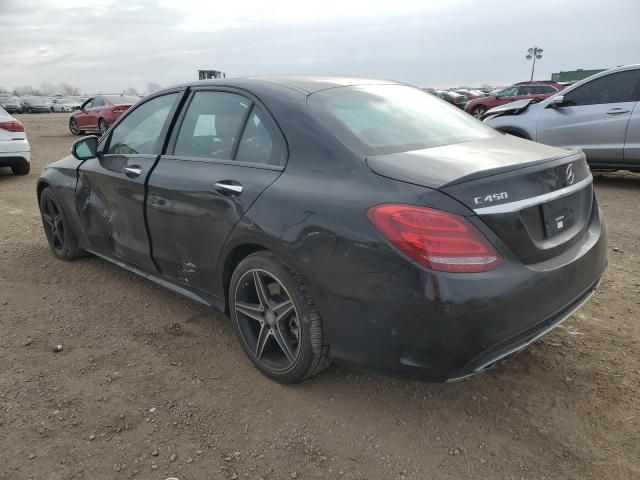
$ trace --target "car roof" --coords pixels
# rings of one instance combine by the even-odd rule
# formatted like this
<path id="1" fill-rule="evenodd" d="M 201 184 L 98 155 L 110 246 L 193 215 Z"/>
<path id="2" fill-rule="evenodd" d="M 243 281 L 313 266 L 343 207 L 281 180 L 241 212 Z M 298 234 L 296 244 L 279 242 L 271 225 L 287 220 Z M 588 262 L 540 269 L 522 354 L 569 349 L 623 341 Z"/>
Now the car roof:
<path id="1" fill-rule="evenodd" d="M 199 80 L 179 85 L 181 87 L 212 86 L 220 85 L 246 88 L 263 85 L 267 83 L 277 84 L 297 91 L 304 94 L 310 94 L 327 89 L 347 86 L 395 84 L 402 85 L 402 83 L 395 81 L 356 77 L 336 76 L 285 76 L 270 75 L 268 76 L 254 76 L 234 78 L 226 78 L 206 80 Z"/>

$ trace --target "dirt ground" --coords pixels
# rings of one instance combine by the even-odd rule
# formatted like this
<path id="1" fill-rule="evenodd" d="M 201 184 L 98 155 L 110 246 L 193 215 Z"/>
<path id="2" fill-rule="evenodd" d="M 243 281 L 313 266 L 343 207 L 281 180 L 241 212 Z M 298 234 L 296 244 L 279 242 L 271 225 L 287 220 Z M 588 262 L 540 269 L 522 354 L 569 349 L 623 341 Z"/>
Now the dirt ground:
<path id="1" fill-rule="evenodd" d="M 640 176 L 627 173 L 597 174 L 596 188 L 609 225 L 610 263 L 600 288 L 589 303 L 557 330 L 499 368 L 453 384 L 432 384 L 381 377 L 335 366 L 303 385 L 285 387 L 269 381 L 254 369 L 239 346 L 228 319 L 95 257 L 68 263 L 57 260 L 48 249 L 35 200 L 35 183 L 42 166 L 67 154 L 73 139 L 66 128 L 66 114 L 21 115 L 32 145 L 32 173 L 26 177 L 12 176 L 9 170 L 0 169 L 0 474 L 2 479 L 224 479 L 617 479 L 639 479 L 640 471 Z M 55 344 L 63 344 L 63 352 L 53 353 Z"/>

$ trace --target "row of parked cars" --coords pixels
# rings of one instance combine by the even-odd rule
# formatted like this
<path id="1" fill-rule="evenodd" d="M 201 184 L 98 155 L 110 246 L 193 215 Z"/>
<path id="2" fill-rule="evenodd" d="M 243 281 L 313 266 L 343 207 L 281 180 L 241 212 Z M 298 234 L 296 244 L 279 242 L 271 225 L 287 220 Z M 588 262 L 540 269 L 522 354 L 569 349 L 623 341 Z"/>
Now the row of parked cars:
<path id="1" fill-rule="evenodd" d="M 552 95 L 565 88 L 568 84 L 551 81 L 536 81 L 534 82 L 523 82 L 517 83 L 511 86 L 494 89 L 463 89 L 441 90 L 429 90 L 429 92 L 450 103 L 464 110 L 477 118 L 482 118 L 489 109 L 518 100 L 528 99 L 541 100 L 547 98 Z"/>
<path id="2" fill-rule="evenodd" d="M 38 113 L 61 112 L 71 112 L 78 109 L 88 97 L 59 97 L 37 96 L 28 96 L 20 97 L 9 94 L 0 94 L 0 105 L 7 113 Z"/>

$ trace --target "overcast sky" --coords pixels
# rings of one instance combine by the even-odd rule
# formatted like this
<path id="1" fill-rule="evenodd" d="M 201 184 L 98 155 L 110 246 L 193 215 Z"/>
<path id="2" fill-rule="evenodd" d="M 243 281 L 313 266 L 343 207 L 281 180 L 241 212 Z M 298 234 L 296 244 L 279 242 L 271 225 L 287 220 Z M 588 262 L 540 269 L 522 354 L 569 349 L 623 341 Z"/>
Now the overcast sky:
<path id="1" fill-rule="evenodd" d="M 391 1 L 329 0 L 309 2 L 297 0 L 0 0 L 0 60 L 0 87 L 10 88 L 20 85 L 38 85 L 44 81 L 72 83 L 86 92 L 117 92 L 131 86 L 143 91 L 149 81 L 165 85 L 197 79 L 197 68 L 219 69 L 231 76 L 262 74 L 339 74 L 394 79 L 421 86 L 500 85 L 529 79 L 530 65 L 524 58 L 528 46 L 544 47 L 544 58 L 536 65 L 536 79 L 549 79 L 552 72 L 580 68 L 601 68 L 640 62 L 640 0 L 483 0 L 399 0 Z"/>

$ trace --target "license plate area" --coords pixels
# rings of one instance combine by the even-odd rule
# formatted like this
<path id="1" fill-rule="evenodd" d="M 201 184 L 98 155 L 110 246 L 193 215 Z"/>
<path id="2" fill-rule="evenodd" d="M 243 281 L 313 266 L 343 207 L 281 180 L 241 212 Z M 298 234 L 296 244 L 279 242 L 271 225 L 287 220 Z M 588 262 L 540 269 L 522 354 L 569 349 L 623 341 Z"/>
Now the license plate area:
<path id="1" fill-rule="evenodd" d="M 542 216 L 543 220 L 545 237 L 548 238 L 555 236 L 571 228 L 575 223 L 575 214 L 573 209 L 564 202 L 560 201 L 550 202 L 541 205 Z"/>

